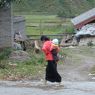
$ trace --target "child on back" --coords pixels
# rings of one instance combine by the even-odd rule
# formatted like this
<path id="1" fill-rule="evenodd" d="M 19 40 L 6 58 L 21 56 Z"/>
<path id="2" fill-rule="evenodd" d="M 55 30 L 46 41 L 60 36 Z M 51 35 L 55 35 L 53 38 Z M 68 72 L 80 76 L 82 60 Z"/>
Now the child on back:
<path id="1" fill-rule="evenodd" d="M 52 53 L 53 58 L 56 63 L 59 61 L 58 53 L 59 51 L 59 43 L 58 39 L 54 39 L 53 38 L 52 43 L 50 50 Z"/>

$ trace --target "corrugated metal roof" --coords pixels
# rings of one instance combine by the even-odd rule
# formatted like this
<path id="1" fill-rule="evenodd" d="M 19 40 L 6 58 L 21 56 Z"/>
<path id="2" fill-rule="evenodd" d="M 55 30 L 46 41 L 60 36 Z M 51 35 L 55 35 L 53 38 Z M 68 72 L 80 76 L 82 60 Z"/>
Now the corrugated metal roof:
<path id="1" fill-rule="evenodd" d="M 95 16 L 95 8 L 92 9 L 76 17 L 72 19 L 71 18 L 71 22 L 75 25 L 76 25 L 94 16 Z"/>

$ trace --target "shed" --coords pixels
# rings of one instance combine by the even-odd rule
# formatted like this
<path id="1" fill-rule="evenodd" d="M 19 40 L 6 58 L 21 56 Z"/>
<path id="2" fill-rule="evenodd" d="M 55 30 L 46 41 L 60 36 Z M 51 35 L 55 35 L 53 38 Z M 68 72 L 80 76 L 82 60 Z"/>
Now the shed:
<path id="1" fill-rule="evenodd" d="M 95 22 L 95 8 L 94 8 L 90 10 L 84 13 L 83 13 L 76 17 L 72 19 L 71 18 L 71 22 L 75 25 L 73 26 L 77 29 L 79 29 L 83 26 L 89 23 Z"/>

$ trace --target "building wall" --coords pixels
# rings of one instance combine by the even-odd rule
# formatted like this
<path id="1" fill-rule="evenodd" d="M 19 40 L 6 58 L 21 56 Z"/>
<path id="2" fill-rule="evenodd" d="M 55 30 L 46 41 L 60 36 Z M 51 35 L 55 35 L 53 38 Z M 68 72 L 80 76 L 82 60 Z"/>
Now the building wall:
<path id="1" fill-rule="evenodd" d="M 20 32 L 24 41 L 26 39 L 25 30 L 25 21 L 23 17 L 17 17 L 13 18 L 11 15 L 11 8 L 3 8 L 5 9 L 1 9 L 0 12 L 0 48 L 8 47 L 12 47 L 13 45 L 14 37 L 14 35 L 16 32 Z"/>
<path id="2" fill-rule="evenodd" d="M 11 25 L 11 9 L 9 8 L 2 8 L 4 9 L 0 9 L 0 48 L 7 47 L 11 47 L 12 45 L 12 35 L 11 28 L 12 30 Z"/>
<path id="3" fill-rule="evenodd" d="M 95 46 L 95 37 L 83 37 L 85 38 L 81 38 L 79 44 L 79 46 L 86 46 L 89 42 L 93 41 L 92 42 Z"/>
<path id="4" fill-rule="evenodd" d="M 13 28 L 14 34 L 20 32 L 20 33 L 22 36 L 23 40 L 27 39 L 26 38 L 25 29 L 25 19 L 24 18 L 20 16 L 17 16 L 13 18 Z"/>

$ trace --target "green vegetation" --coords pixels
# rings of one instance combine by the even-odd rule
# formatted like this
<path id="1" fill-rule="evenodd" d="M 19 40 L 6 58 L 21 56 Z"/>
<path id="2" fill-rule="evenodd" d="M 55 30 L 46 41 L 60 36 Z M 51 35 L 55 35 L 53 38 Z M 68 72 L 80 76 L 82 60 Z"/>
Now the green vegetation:
<path id="1" fill-rule="evenodd" d="M 10 60 L 9 58 L 10 54 L 8 53 L 4 55 L 6 56 L 2 55 L 3 57 L 0 62 L 0 79 L 5 79 L 14 80 L 29 79 L 35 79 L 37 76 L 39 79 L 42 74 L 45 66 L 45 61 L 43 55 L 43 53 L 37 54 L 34 52 L 33 54 L 33 50 L 29 50 L 27 51 L 29 54 L 31 59 L 30 60 L 22 61 Z M 5 53 L 6 51 L 5 49 L 2 53 L 1 51 L 1 55 L 4 51 Z M 8 55 L 7 59 L 2 59 L 5 58 L 6 58 L 7 54 Z M 1 56 L 0 57 L 1 59 Z"/>
<path id="2" fill-rule="evenodd" d="M 0 79 L 14 80 L 29 79 L 31 80 L 36 79 L 40 79 L 44 76 L 42 75 L 46 72 L 44 71 L 45 69 L 46 61 L 45 61 L 43 53 L 41 52 L 37 54 L 33 51 L 33 49 L 29 50 L 26 51 L 29 53 L 31 59 L 30 60 L 22 61 L 24 62 L 20 61 L 9 60 L 8 57 L 5 59 L 2 58 L 1 62 L 0 60 Z M 64 64 L 67 62 L 77 63 L 75 64 L 74 65 L 78 66 L 79 64 L 79 67 L 82 63 L 84 59 L 85 60 L 90 57 L 94 58 L 95 56 L 95 52 L 94 48 L 90 47 L 86 47 L 82 46 L 84 47 L 68 48 L 61 48 L 61 50 L 59 54 L 60 55 L 60 59 L 59 64 Z M 94 66 L 91 70 L 91 73 L 95 73 L 95 68 Z M 16 66 L 14 67 L 10 65 L 9 64 L 9 63 L 14 64 L 16 64 Z M 10 53 L 6 53 L 8 54 L 5 54 L 5 56 L 10 55 Z M 3 51 L 4 52 L 7 50 Z M 2 52 L 1 53 L 2 55 Z"/>
<path id="3" fill-rule="evenodd" d="M 2 49 L 2 52 L 0 52 L 0 61 L 4 59 L 7 59 L 10 54 L 12 50 L 11 48 L 6 48 Z"/>
<path id="4" fill-rule="evenodd" d="M 74 17 L 84 12 L 89 10 L 94 7 L 95 3 L 95 0 L 52 0 L 54 1 L 50 0 L 45 1 L 47 0 L 21 0 L 19 1 L 17 3 L 17 1 L 13 3 L 13 14 L 16 15 L 21 15 L 25 17 L 26 21 L 26 34 L 30 35 L 34 35 L 39 34 L 37 35 L 44 34 L 61 34 L 65 32 L 73 33 L 74 32 L 74 28 L 72 24 L 71 23 L 70 18 Z"/>
<path id="5" fill-rule="evenodd" d="M 6 6 L 7 4 L 7 6 L 11 3 L 9 2 L 17 1 L 15 0 L 0 0 L 0 8 L 2 8 Z"/>
<path id="6" fill-rule="evenodd" d="M 35 64 L 31 61 L 14 63 L 11 64 L 15 64 L 18 65 L 14 68 L 6 63 L 9 61 L 4 62 L 6 61 L 2 61 L 4 65 L 5 64 L 6 64 L 6 68 L 0 68 L 0 79 L 11 80 L 16 80 L 27 79 L 31 79 L 29 80 L 33 79 L 37 78 L 35 79 L 40 79 L 40 76 L 43 75 L 44 65 L 42 64 Z"/>
<path id="7" fill-rule="evenodd" d="M 33 50 L 32 48 L 31 50 L 27 50 L 27 51 L 29 54 L 31 59 L 30 60 L 22 61 L 10 60 L 9 58 L 5 59 L 2 59 L 0 62 L 0 79 L 11 80 L 16 80 L 27 79 L 31 79 L 29 80 L 34 79 L 39 79 L 43 77 L 43 75 L 45 72 L 44 73 L 46 63 L 43 53 L 41 52 L 38 54 L 36 54 Z M 59 63 L 61 64 L 63 63 L 63 59 L 61 59 Z M 8 56 L 10 56 L 9 54 Z M 15 65 L 16 63 L 16 67 Z M 13 65 L 10 65 L 11 64 Z"/>
<path id="8" fill-rule="evenodd" d="M 94 49 L 92 45 L 91 47 L 83 46 L 81 47 L 73 48 L 63 48 L 62 50 L 64 54 L 62 55 L 65 55 L 65 60 L 70 60 L 68 61 L 74 63 L 78 66 L 79 64 L 79 67 L 82 63 L 83 65 L 83 61 L 84 63 L 86 59 L 87 62 L 88 60 L 89 64 L 91 64 L 91 60 L 90 63 L 89 60 L 90 58 L 90 61 L 92 57 L 92 60 L 95 58 L 95 47 Z M 95 64 L 90 70 L 89 72 L 93 74 L 95 74 Z M 64 57 L 63 56 L 63 58 L 64 58 Z M 64 61 L 63 60 L 63 62 L 64 62 Z M 85 63 L 85 64 L 86 64 L 87 63 Z M 89 68 L 89 67 L 88 66 L 88 68 Z M 93 62 L 93 61 L 92 61 L 92 62 Z"/>
<path id="9" fill-rule="evenodd" d="M 95 4 L 95 0 L 20 0 L 20 1 L 13 4 L 14 10 L 14 12 L 18 12 L 22 13 L 20 12 L 25 13 L 26 11 L 26 14 L 46 14 L 44 15 L 49 14 L 47 15 L 52 14 L 53 14 L 57 15 L 61 17 L 74 17 L 92 8 L 94 8 Z"/>
<path id="10" fill-rule="evenodd" d="M 78 57 L 82 57 L 79 55 L 82 55 L 88 57 L 90 56 L 94 58 L 95 56 L 94 48 L 85 46 L 79 46 L 81 47 L 73 48 L 63 48 L 63 52 L 69 57 L 73 57 L 77 58 Z"/>
<path id="11" fill-rule="evenodd" d="M 89 46 L 93 46 L 93 42 L 91 41 L 90 41 L 86 44 Z"/>
<path id="12" fill-rule="evenodd" d="M 60 18 L 55 15 L 21 15 L 25 17 L 26 23 L 26 34 L 29 35 L 35 35 L 46 34 L 44 35 L 51 34 L 61 34 L 66 32 L 73 33 L 74 31 L 74 29 L 70 21 L 70 19 L 66 18 L 68 19 L 64 18 L 65 19 L 61 18 Z"/>
<path id="13" fill-rule="evenodd" d="M 91 72 L 90 70 L 91 74 L 95 74 L 95 65 L 94 65 L 91 70 Z"/>

